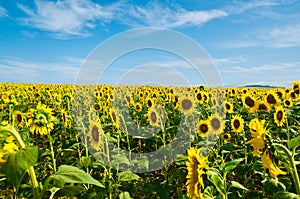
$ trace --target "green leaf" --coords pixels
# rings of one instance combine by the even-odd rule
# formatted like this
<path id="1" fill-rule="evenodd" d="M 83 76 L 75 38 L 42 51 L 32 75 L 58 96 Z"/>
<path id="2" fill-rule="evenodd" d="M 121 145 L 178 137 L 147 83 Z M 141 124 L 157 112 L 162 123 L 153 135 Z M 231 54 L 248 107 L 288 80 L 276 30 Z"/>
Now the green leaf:
<path id="1" fill-rule="evenodd" d="M 104 185 L 98 181 L 93 178 L 88 174 L 82 170 L 76 167 L 72 166 L 65 165 L 61 165 L 56 173 L 53 174 L 49 177 L 52 179 L 58 180 L 62 181 L 66 183 L 83 183 L 92 184 L 100 187 L 104 187 Z"/>
<path id="2" fill-rule="evenodd" d="M 300 144 L 300 136 L 299 136 L 295 138 L 294 138 L 289 141 L 288 141 L 287 145 L 288 143 L 288 148 L 291 149 L 292 149 L 299 146 Z"/>
<path id="3" fill-rule="evenodd" d="M 213 171 L 210 170 L 206 172 L 208 176 L 208 178 L 215 186 L 221 195 L 224 195 L 222 196 L 226 195 L 226 190 L 225 190 L 222 178 L 219 175 L 219 174 Z"/>
<path id="4" fill-rule="evenodd" d="M 238 182 L 236 181 L 231 181 L 231 186 L 237 188 L 245 190 L 249 190 L 248 189 Z"/>
<path id="5" fill-rule="evenodd" d="M 132 199 L 132 198 L 128 192 L 121 192 L 119 195 L 119 199 Z"/>
<path id="6" fill-rule="evenodd" d="M 226 173 L 230 170 L 235 168 L 240 162 L 244 160 L 244 158 L 238 158 L 240 159 L 235 159 L 229 162 L 225 163 L 224 167 L 223 168 L 224 173 Z"/>
<path id="7" fill-rule="evenodd" d="M 18 191 L 18 189 L 23 178 L 27 170 L 28 169 L 36 163 L 38 159 L 38 149 L 35 147 L 28 147 L 21 149 L 18 151 L 10 153 L 7 156 L 6 163 L 3 164 L 0 172 L 6 175 L 8 182 L 10 182 Z"/>
<path id="8" fill-rule="evenodd" d="M 135 180 L 139 179 L 139 176 L 135 174 L 130 171 L 124 171 L 122 172 L 117 174 L 120 181 L 128 181 Z"/>
<path id="9" fill-rule="evenodd" d="M 85 188 L 84 187 L 76 186 L 67 186 L 60 188 L 55 194 L 55 196 L 59 197 L 66 196 L 72 198 L 85 190 Z"/>
<path id="10" fill-rule="evenodd" d="M 272 198 L 276 199 L 280 198 L 281 199 L 299 199 L 300 197 L 300 196 L 297 195 L 297 194 L 289 192 L 276 192 L 278 193 L 274 194 Z"/>
<path id="11" fill-rule="evenodd" d="M 115 154 L 117 155 L 113 155 L 113 160 L 111 161 L 111 165 L 115 165 L 124 164 L 130 165 L 130 163 L 127 157 L 125 156 L 127 155 L 119 154 Z"/>

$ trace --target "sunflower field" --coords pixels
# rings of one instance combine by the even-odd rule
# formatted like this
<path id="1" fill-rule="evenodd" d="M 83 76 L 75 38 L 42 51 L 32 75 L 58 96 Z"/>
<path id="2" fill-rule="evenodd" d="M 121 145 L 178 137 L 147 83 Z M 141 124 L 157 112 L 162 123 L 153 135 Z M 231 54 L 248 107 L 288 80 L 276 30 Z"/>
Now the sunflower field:
<path id="1" fill-rule="evenodd" d="M 299 164 L 300 126 L 300 81 L 294 81 L 290 88 L 208 88 L 203 85 L 191 87 L 151 86 L 76 85 L 0 83 L 0 198 L 118 198 L 122 199 L 139 198 L 257 198 L 300 198 Z"/>

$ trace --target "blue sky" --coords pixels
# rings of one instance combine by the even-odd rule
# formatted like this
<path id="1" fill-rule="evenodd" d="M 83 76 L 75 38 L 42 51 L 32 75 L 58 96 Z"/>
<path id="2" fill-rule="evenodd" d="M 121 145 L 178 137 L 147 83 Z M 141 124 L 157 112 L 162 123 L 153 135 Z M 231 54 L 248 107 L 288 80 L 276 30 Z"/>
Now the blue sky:
<path id="1" fill-rule="evenodd" d="M 217 68 L 225 86 L 243 85 L 247 83 L 263 83 L 277 85 L 290 86 L 292 81 L 300 78 L 300 1 L 292 0 L 223 1 L 224 0 L 206 1 L 183 0 L 153 1 L 136 0 L 132 1 L 93 1 L 85 0 L 45 1 L 41 0 L 29 1 L 14 1 L 0 0 L 0 82 L 53 83 L 74 83 L 84 62 L 93 49 L 106 40 L 115 35 L 135 28 L 152 27 L 167 28 L 183 34 L 199 43 L 215 64 Z M 176 75 L 180 74 L 192 84 L 205 83 L 204 79 L 199 78 L 182 58 L 168 52 L 146 49 L 139 52 L 134 52 L 122 57 L 113 63 L 100 83 L 117 84 L 121 81 L 125 71 L 133 70 L 138 71 L 126 77 L 128 82 L 138 84 L 140 80 L 146 78 L 140 74 L 147 74 L 148 80 L 154 77 L 151 83 L 164 84 L 183 84 Z M 157 82 L 159 78 L 167 81 Z"/>

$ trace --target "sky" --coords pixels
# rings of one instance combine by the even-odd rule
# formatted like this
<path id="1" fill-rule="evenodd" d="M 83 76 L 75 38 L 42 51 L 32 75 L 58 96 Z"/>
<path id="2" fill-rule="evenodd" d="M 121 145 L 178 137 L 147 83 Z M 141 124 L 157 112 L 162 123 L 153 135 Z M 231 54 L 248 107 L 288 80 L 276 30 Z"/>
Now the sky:
<path id="1" fill-rule="evenodd" d="M 33 1 L 9 0 L 0 0 L 0 82 L 49 83 L 70 84 L 79 83 L 78 79 L 82 76 L 88 63 L 94 63 L 94 70 L 99 70 L 98 65 L 104 55 L 113 54 L 116 59 L 110 61 L 104 73 L 93 83 L 118 84 L 196 85 L 206 83 L 212 79 L 220 79 L 223 86 L 228 87 L 257 83 L 289 87 L 294 80 L 300 80 L 300 0 L 256 0 L 252 1 L 230 0 L 199 1 L 189 0 L 174 0 L 158 1 L 134 0 L 103 1 L 81 0 L 50 1 L 38 0 Z M 193 47 L 189 48 L 189 43 L 173 40 L 173 36 L 157 37 L 155 42 L 159 44 L 167 42 L 169 47 L 176 48 L 183 46 L 180 54 L 157 48 L 145 48 L 143 39 L 155 34 L 161 35 L 166 31 L 184 37 L 200 46 L 203 50 L 195 53 Z M 123 54 L 118 54 L 120 49 L 129 44 L 120 40 L 119 35 L 130 36 L 131 30 L 140 32 L 139 38 L 129 40 L 142 47 Z M 120 43 L 103 49 L 104 45 L 117 38 Z M 197 69 L 199 65 L 207 67 L 206 72 L 201 71 L 199 76 Z M 207 76 L 207 68 L 217 70 Z M 97 58 L 98 62 L 92 62 L 91 57 Z M 99 75 L 96 71 L 89 72 L 93 73 Z M 194 65 L 189 62 L 191 58 Z M 89 78 L 87 73 L 85 78 Z"/>

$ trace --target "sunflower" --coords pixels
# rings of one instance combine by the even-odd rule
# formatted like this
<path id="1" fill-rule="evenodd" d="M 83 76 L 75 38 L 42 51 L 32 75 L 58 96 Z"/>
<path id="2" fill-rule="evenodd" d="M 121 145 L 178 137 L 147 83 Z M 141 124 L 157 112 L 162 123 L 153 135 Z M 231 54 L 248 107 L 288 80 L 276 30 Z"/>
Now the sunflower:
<path id="1" fill-rule="evenodd" d="M 148 97 L 147 96 L 146 101 L 147 107 L 150 108 L 154 105 L 154 102 L 152 98 Z"/>
<path id="2" fill-rule="evenodd" d="M 256 137 L 252 138 L 249 142 L 248 140 L 248 144 L 249 144 L 253 147 L 254 151 L 253 152 L 253 156 L 255 156 L 259 157 L 261 153 L 261 151 L 259 150 L 264 149 L 265 145 L 265 141 L 263 137 Z"/>
<path id="3" fill-rule="evenodd" d="M 208 135 L 209 131 L 209 126 L 208 121 L 204 120 L 202 120 L 198 122 L 196 128 L 197 131 L 200 136 L 205 137 Z"/>
<path id="4" fill-rule="evenodd" d="M 222 134 L 222 139 L 225 141 L 229 141 L 231 139 L 231 135 L 229 133 L 226 133 Z"/>
<path id="5" fill-rule="evenodd" d="M 7 92 L 3 92 L 1 96 L 2 101 L 5 103 L 9 103 L 10 99 L 9 98 L 9 93 Z"/>
<path id="6" fill-rule="evenodd" d="M 201 103 L 204 101 L 203 92 L 201 91 L 197 92 L 195 92 L 195 96 L 198 102 Z M 198 90 L 197 89 L 197 91 L 198 91 Z"/>
<path id="7" fill-rule="evenodd" d="M 225 121 L 223 120 L 222 119 L 218 114 L 215 114 L 211 116 L 208 119 L 209 129 L 210 129 L 212 133 L 218 134 L 222 132 L 224 129 L 225 125 Z"/>
<path id="8" fill-rule="evenodd" d="M 226 100 L 223 104 L 223 106 L 226 112 L 229 113 L 233 113 L 233 106 L 231 102 L 227 101 Z"/>
<path id="9" fill-rule="evenodd" d="M 45 135 L 49 133 L 49 131 L 53 130 L 54 126 L 54 120 L 56 119 L 52 114 L 53 109 L 46 106 L 46 105 L 39 103 L 34 110 L 32 107 L 29 111 L 28 116 L 28 121 L 27 125 L 30 127 L 30 131 L 33 133 L 35 132 L 41 134 L 41 135 Z"/>
<path id="10" fill-rule="evenodd" d="M 60 111 L 62 124 L 63 124 L 64 128 L 67 128 L 69 123 L 69 117 L 65 109 L 61 109 Z"/>
<path id="11" fill-rule="evenodd" d="M 135 108 L 137 112 L 141 112 L 143 107 L 142 106 L 141 104 L 137 102 L 136 104 L 135 102 Z"/>
<path id="12" fill-rule="evenodd" d="M 179 104 L 179 108 L 182 113 L 187 114 L 191 113 L 195 110 L 195 106 L 194 102 L 191 98 L 187 97 L 182 97 L 182 99 L 180 99 Z"/>
<path id="13" fill-rule="evenodd" d="M 255 99 L 249 94 L 245 94 L 244 96 L 243 94 L 242 100 L 244 107 L 246 107 L 249 112 L 251 113 L 255 111 L 256 109 L 257 103 Z"/>
<path id="14" fill-rule="evenodd" d="M 265 148 L 265 143 L 264 136 L 267 132 L 267 131 L 264 126 L 265 122 L 265 120 L 261 120 L 261 121 L 256 118 L 255 118 L 251 120 L 249 124 L 250 130 L 251 133 L 253 138 L 249 141 L 248 142 L 253 148 L 254 149 L 253 154 L 253 156 L 260 156 L 261 152 L 261 150 Z"/>
<path id="15" fill-rule="evenodd" d="M 188 197 L 195 199 L 196 198 L 203 198 L 201 191 L 204 187 L 203 179 L 202 175 L 205 174 L 204 168 L 205 169 L 209 169 L 209 167 L 207 164 L 207 157 L 200 157 L 199 154 L 201 150 L 194 147 L 192 147 L 187 150 L 188 155 L 188 161 L 186 162 L 187 170 L 188 170 L 186 186 L 187 186 L 187 193 Z"/>
<path id="16" fill-rule="evenodd" d="M 292 87 L 292 88 L 297 95 L 299 95 L 300 93 L 300 85 L 299 81 L 294 81 Z"/>
<path id="17" fill-rule="evenodd" d="M 160 121 L 159 116 L 157 112 L 154 108 L 150 108 L 147 115 L 148 115 L 148 119 L 150 123 L 151 127 L 152 126 L 160 127 Z"/>
<path id="18" fill-rule="evenodd" d="M 100 150 L 103 146 L 103 138 L 104 132 L 102 128 L 101 127 L 98 122 L 94 121 L 90 121 L 89 130 L 88 135 L 91 142 L 91 144 L 92 148 L 96 150 Z"/>
<path id="19" fill-rule="evenodd" d="M 286 118 L 286 114 L 284 108 L 282 106 L 278 106 L 276 109 L 276 112 L 274 114 L 274 120 L 278 127 L 279 126 L 281 127 L 283 124 Z"/>
<path id="20" fill-rule="evenodd" d="M 273 91 L 268 91 L 266 94 L 266 100 L 270 105 L 277 106 L 280 104 L 280 100 L 277 94 Z"/>
<path id="21" fill-rule="evenodd" d="M 120 118 L 117 116 L 119 115 L 118 111 L 114 108 L 110 108 L 109 114 L 113 123 L 114 126 L 118 129 L 120 129 Z"/>
<path id="22" fill-rule="evenodd" d="M 285 172 L 281 170 L 274 164 L 270 155 L 270 152 L 267 150 L 266 149 L 262 157 L 262 162 L 264 167 L 269 170 L 270 175 L 274 178 L 275 178 L 275 181 L 278 181 L 277 176 L 280 175 L 286 175 L 286 172 Z"/>
<path id="23" fill-rule="evenodd" d="M 24 117 L 22 112 L 18 111 L 17 110 L 14 114 L 14 120 L 19 127 L 21 127 L 23 125 L 24 121 Z"/>
<path id="24" fill-rule="evenodd" d="M 231 125 L 233 132 L 238 133 L 242 132 L 244 129 L 244 121 L 240 115 L 235 115 L 231 120 Z"/>
<path id="25" fill-rule="evenodd" d="M 263 111 L 261 110 L 268 112 L 269 112 L 271 108 L 269 104 L 265 101 L 260 100 L 258 101 L 257 102 L 257 110 L 259 111 Z"/>
<path id="26" fill-rule="evenodd" d="M 284 104 L 285 107 L 289 108 L 293 106 L 293 102 L 291 100 L 287 99 L 285 99 L 283 104 Z"/>

